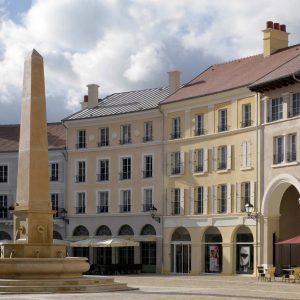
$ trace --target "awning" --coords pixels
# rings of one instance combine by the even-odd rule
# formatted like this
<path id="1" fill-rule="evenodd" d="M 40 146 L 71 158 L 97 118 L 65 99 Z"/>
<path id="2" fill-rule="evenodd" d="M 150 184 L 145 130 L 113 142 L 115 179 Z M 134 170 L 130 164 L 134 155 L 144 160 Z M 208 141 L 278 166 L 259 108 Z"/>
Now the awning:
<path id="1" fill-rule="evenodd" d="M 294 237 L 290 239 L 285 240 L 280 242 L 275 243 L 281 245 L 282 245 L 286 244 L 284 245 L 299 244 L 300 244 L 300 235 L 295 237 Z"/>
<path id="2" fill-rule="evenodd" d="M 139 242 L 118 238 L 112 238 L 108 239 L 94 242 L 91 244 L 91 247 L 130 247 L 139 246 Z"/>
<path id="3" fill-rule="evenodd" d="M 101 241 L 100 239 L 93 238 L 89 238 L 87 239 L 81 240 L 74 242 L 70 243 L 70 246 L 73 247 L 91 247 L 93 242 L 94 243 Z"/>

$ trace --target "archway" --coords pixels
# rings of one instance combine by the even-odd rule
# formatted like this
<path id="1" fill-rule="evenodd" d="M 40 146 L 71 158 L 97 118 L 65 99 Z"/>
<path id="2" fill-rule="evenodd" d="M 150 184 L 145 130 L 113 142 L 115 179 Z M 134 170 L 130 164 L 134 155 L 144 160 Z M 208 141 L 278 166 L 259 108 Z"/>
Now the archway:
<path id="1" fill-rule="evenodd" d="M 110 247 L 96 247 L 98 248 L 94 248 L 94 260 L 96 264 L 103 265 L 111 265 L 112 263 L 112 248 Z M 109 227 L 105 225 L 101 225 L 97 230 L 96 232 L 96 236 L 100 236 L 101 238 L 106 239 L 112 236 L 112 233 Z"/>
<path id="2" fill-rule="evenodd" d="M 73 236 L 78 237 L 82 237 L 82 239 L 88 238 L 89 234 L 89 233 L 88 229 L 84 226 L 82 225 L 80 225 L 76 227 L 73 232 Z M 74 247 L 73 250 L 73 255 L 76 257 L 87 257 L 88 259 L 90 258 L 89 253 L 89 248 L 87 247 Z"/>
<path id="3" fill-rule="evenodd" d="M 156 241 L 150 240 L 146 238 L 156 236 L 156 231 L 154 227 L 150 224 L 146 224 L 141 231 L 141 235 L 146 239 L 143 239 L 141 243 L 140 252 L 142 267 L 142 272 L 147 273 L 155 273 L 156 271 Z"/>
<path id="4" fill-rule="evenodd" d="M 0 240 L 11 240 L 11 236 L 6 232 L 4 231 L 0 231 Z"/>
<path id="5" fill-rule="evenodd" d="M 58 231 L 54 230 L 53 233 L 53 239 L 59 240 L 63 240 L 63 237 L 62 236 Z"/>
<path id="6" fill-rule="evenodd" d="M 183 227 L 179 227 L 173 232 L 171 240 L 171 272 L 176 273 L 190 273 L 191 271 L 191 237 L 187 229 Z"/>
<path id="7" fill-rule="evenodd" d="M 129 265 L 134 264 L 134 247 L 121 247 L 119 248 L 118 249 L 118 263 L 120 264 Z M 124 224 L 119 230 L 119 236 L 133 236 L 134 234 L 134 232 L 130 225 Z"/>

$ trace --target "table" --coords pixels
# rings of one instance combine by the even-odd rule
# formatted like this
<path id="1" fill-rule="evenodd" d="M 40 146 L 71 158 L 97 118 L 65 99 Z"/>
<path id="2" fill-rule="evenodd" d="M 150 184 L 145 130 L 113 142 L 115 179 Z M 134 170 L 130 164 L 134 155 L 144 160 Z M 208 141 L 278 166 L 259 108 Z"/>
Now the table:
<path id="1" fill-rule="evenodd" d="M 285 282 L 287 278 L 289 281 L 289 276 L 293 274 L 294 270 L 294 268 L 285 268 L 281 270 L 284 271 L 288 273 L 289 274 L 283 274 L 282 278 L 282 282 L 284 280 Z"/>

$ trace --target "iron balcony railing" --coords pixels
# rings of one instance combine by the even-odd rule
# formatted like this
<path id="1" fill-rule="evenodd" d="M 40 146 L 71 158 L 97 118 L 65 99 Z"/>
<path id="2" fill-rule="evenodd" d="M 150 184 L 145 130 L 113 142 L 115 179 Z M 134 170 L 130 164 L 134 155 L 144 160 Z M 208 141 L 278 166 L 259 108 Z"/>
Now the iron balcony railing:
<path id="1" fill-rule="evenodd" d="M 177 167 L 172 167 L 171 172 L 172 175 L 180 174 L 181 172 L 181 167 L 179 166 L 175 166 Z"/>
<path id="2" fill-rule="evenodd" d="M 127 204 L 129 205 L 122 205 L 118 206 L 120 207 L 120 212 L 122 213 L 127 212 L 131 212 L 131 205 Z"/>
<path id="3" fill-rule="evenodd" d="M 79 183 L 87 181 L 86 180 L 85 175 L 76 175 L 76 183 Z"/>
<path id="4" fill-rule="evenodd" d="M 102 205 L 98 206 L 97 207 L 97 213 L 107 213 L 108 211 L 108 206 Z"/>
<path id="5" fill-rule="evenodd" d="M 204 170 L 204 169 L 203 165 L 196 165 L 194 168 L 194 172 L 197 173 L 203 172 Z"/>
<path id="6" fill-rule="evenodd" d="M 85 206 L 81 206 L 79 207 L 75 207 L 76 214 L 85 214 Z"/>
<path id="7" fill-rule="evenodd" d="M 297 155 L 295 151 L 291 152 L 287 152 L 287 161 L 289 162 L 293 162 L 297 160 Z"/>
<path id="8" fill-rule="evenodd" d="M 142 171 L 143 173 L 143 178 L 151 178 L 153 176 L 152 171 L 153 170 L 146 170 Z"/>
<path id="9" fill-rule="evenodd" d="M 119 172 L 120 180 L 127 180 L 131 179 L 131 172 L 121 172 L 120 174 Z"/>
<path id="10" fill-rule="evenodd" d="M 242 128 L 248 127 L 252 125 L 252 121 L 250 120 L 243 120 L 241 123 Z"/>
<path id="11" fill-rule="evenodd" d="M 131 138 L 124 138 L 119 140 L 120 145 L 128 144 L 132 143 L 132 142 Z"/>
<path id="12" fill-rule="evenodd" d="M 143 204 L 143 212 L 146 212 L 150 211 L 150 210 L 152 206 L 152 204 Z"/>
<path id="13" fill-rule="evenodd" d="M 170 138 L 173 139 L 177 139 L 181 137 L 181 133 L 179 132 L 173 132 L 170 134 Z"/>
<path id="14" fill-rule="evenodd" d="M 271 122 L 279 120 L 283 118 L 283 114 L 282 112 L 280 113 L 276 113 L 269 115 L 267 119 L 269 121 L 267 122 Z"/>
<path id="15" fill-rule="evenodd" d="M 102 173 L 100 174 L 96 174 L 97 180 L 99 182 L 104 181 L 108 181 L 109 179 L 109 174 L 107 173 Z"/>
<path id="16" fill-rule="evenodd" d="M 153 136 L 151 135 L 152 136 L 147 136 L 143 137 L 143 142 L 148 142 L 153 141 Z"/>
<path id="17" fill-rule="evenodd" d="M 82 143 L 77 143 L 76 146 L 77 150 L 78 149 L 86 148 L 86 143 L 84 142 L 80 142 Z"/>
<path id="18" fill-rule="evenodd" d="M 99 142 L 98 143 L 98 147 L 104 147 L 109 146 L 109 141 L 108 140 L 104 140 Z"/>
<path id="19" fill-rule="evenodd" d="M 195 136 L 198 136 L 206 134 L 205 133 L 205 132 L 204 128 L 196 128 L 195 132 Z"/>
<path id="20" fill-rule="evenodd" d="M 292 109 L 288 112 L 288 116 L 289 118 L 299 116 L 300 114 L 300 107 Z"/>
<path id="21" fill-rule="evenodd" d="M 222 124 L 218 126 L 218 132 L 223 132 L 228 130 L 228 128 L 227 124 Z"/>

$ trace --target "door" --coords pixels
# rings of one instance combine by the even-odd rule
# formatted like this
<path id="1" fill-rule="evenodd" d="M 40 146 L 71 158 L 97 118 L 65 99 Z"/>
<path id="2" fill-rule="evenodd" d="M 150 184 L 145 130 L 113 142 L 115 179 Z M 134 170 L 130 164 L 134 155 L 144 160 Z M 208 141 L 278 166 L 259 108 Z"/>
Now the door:
<path id="1" fill-rule="evenodd" d="M 191 269 L 191 245 L 189 244 L 185 244 L 179 243 L 177 244 L 172 244 L 172 258 L 171 258 L 173 262 L 172 266 L 173 266 L 172 271 L 179 274 L 186 273 L 190 273 Z"/>

